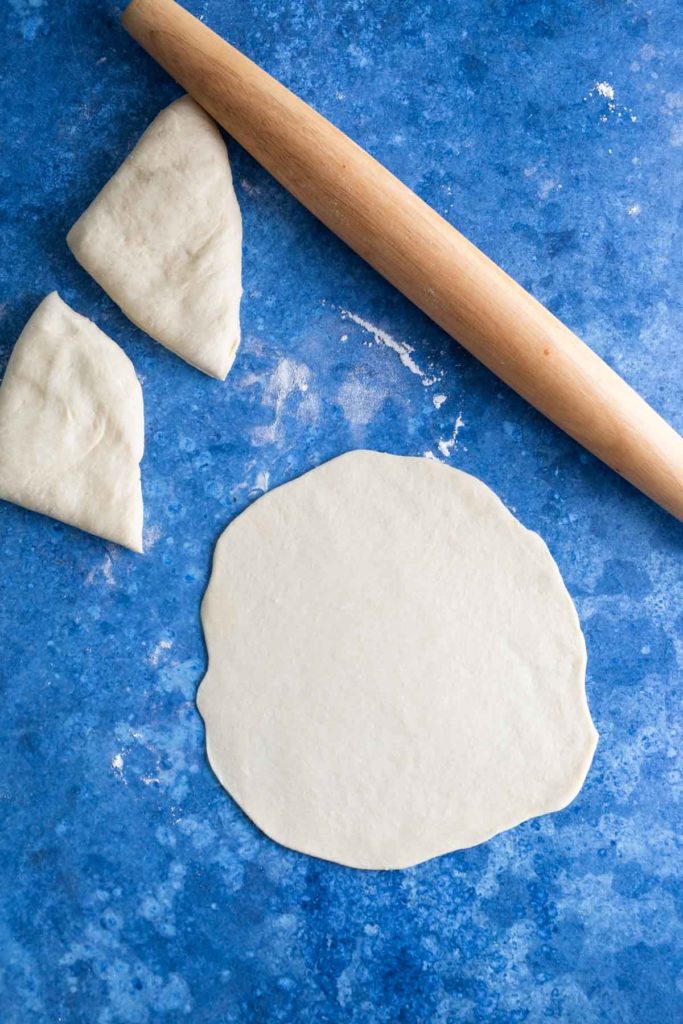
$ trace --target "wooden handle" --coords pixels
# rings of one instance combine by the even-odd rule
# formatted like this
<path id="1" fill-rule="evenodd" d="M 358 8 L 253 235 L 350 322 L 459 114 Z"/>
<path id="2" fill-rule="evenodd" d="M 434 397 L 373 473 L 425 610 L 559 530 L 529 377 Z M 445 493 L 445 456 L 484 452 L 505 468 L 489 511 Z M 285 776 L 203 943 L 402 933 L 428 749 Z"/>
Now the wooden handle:
<path id="1" fill-rule="evenodd" d="M 133 0 L 122 17 L 125 28 L 234 138 L 315 215 L 405 295 L 510 386 L 585 447 L 678 518 L 683 520 L 683 439 L 601 359 L 533 297 L 379 163 L 314 110 L 172 0 Z"/>

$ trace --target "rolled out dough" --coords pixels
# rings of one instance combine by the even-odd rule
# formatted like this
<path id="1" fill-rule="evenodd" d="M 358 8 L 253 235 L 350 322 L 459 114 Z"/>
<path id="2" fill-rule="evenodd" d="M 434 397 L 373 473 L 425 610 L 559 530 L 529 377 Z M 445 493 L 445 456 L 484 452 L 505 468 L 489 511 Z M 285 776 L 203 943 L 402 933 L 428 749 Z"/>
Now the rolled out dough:
<path id="1" fill-rule="evenodd" d="M 143 507 L 139 465 L 144 449 L 143 395 L 132 364 L 121 348 L 93 323 L 73 310 L 54 291 L 43 300 L 26 324 L 12 352 L 0 390 L 0 497 L 140 552 L 142 548 Z"/>
<path id="2" fill-rule="evenodd" d="M 188 362 L 212 376 L 224 379 L 233 363 L 240 339 L 241 258 L 242 224 L 225 143 L 215 122 L 187 95 L 161 112 L 144 133 L 135 148 L 70 231 L 66 239 L 76 258 L 135 324 Z"/>
<path id="3" fill-rule="evenodd" d="M 342 456 L 261 498 L 231 524 L 219 539 L 202 613 L 210 665 L 198 692 L 198 706 L 205 721 L 208 758 L 221 783 L 264 833 L 288 847 L 358 868 L 399 868 L 478 843 L 529 818 L 565 807 L 580 790 L 597 742 L 585 695 L 585 646 L 576 613 L 556 565 L 540 537 L 521 526 L 488 487 L 471 476 L 433 461 L 359 451 Z"/>

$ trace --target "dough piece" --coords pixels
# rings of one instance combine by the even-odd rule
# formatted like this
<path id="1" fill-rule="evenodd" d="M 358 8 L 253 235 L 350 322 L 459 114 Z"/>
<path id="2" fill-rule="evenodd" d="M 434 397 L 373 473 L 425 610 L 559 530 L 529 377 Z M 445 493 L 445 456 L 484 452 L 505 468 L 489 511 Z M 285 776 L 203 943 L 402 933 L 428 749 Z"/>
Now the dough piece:
<path id="1" fill-rule="evenodd" d="M 135 550 L 141 553 L 143 510 L 139 465 L 144 449 L 143 401 L 141 388 L 130 360 L 120 348 L 91 321 L 72 310 L 54 291 L 41 302 L 21 333 L 10 358 L 0 390 L 0 497 Z"/>
<path id="2" fill-rule="evenodd" d="M 135 324 L 188 362 L 212 376 L 224 379 L 233 363 L 240 339 L 241 258 L 242 224 L 225 144 L 216 123 L 187 95 L 161 112 L 142 136 L 136 147 L 70 231 L 66 240 L 76 258 Z"/>
<path id="3" fill-rule="evenodd" d="M 227 528 L 217 543 L 210 583 L 201 609 L 210 665 L 197 697 L 206 728 L 208 758 L 221 783 L 264 833 L 288 847 L 356 868 L 404 868 L 443 853 L 473 846 L 529 818 L 565 807 L 580 789 L 598 741 L 585 696 L 585 647 L 576 612 L 551 555 L 539 536 L 523 528 L 488 487 L 471 476 L 434 461 L 361 451 L 344 455 L 259 499 Z"/>

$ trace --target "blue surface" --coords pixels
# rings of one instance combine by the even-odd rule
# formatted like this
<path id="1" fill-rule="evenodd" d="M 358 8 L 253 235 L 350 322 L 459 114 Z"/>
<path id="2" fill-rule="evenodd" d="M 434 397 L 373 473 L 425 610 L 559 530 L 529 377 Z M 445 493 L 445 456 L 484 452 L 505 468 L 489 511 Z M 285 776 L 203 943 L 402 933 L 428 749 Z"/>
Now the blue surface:
<path id="1" fill-rule="evenodd" d="M 0 17 L 3 64 L 0 92 L 2 258 L 0 262 L 0 370 L 27 316 L 51 288 L 93 319 L 128 351 L 144 384 L 147 448 L 143 466 L 147 552 L 142 558 L 5 503 L 0 508 L 1 843 L 0 858 L 0 1019 L 3 1024 L 109 1024 L 298 1022 L 371 1024 L 540 1021 L 668 1024 L 683 1018 L 680 659 L 683 640 L 682 528 L 537 415 L 335 240 L 234 144 L 231 151 L 245 227 L 243 344 L 225 385 L 196 372 L 134 329 L 67 253 L 65 232 L 177 89 L 116 26 L 116 5 L 90 0 L 4 0 Z M 360 873 L 285 851 L 259 833 L 224 794 L 207 766 L 194 694 L 206 661 L 198 614 L 214 542 L 226 523 L 264 490 L 357 445 L 411 454 L 429 451 L 483 478 L 549 544 L 578 606 L 589 650 L 588 694 L 601 739 L 585 788 L 569 810 L 519 827 L 478 848 L 396 873 Z M 355 137 L 561 316 L 680 429 L 682 259 L 676 202 L 681 193 L 683 11 L 676 0 L 627 4 L 484 2 L 192 0 L 190 7 Z M 340 310 L 347 310 L 413 349 L 422 378 Z"/>

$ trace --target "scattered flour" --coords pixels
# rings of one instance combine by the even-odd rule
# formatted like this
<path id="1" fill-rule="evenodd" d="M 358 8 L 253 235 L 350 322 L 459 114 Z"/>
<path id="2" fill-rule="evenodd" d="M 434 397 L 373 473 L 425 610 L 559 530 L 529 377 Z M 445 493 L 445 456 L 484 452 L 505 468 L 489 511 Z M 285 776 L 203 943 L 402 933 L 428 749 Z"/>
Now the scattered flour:
<path id="1" fill-rule="evenodd" d="M 608 114 L 604 113 L 600 115 L 600 121 L 606 123 L 609 119 L 609 114 L 616 114 L 617 119 L 627 118 L 633 123 L 637 123 L 637 117 L 630 108 L 616 103 L 614 86 L 607 81 L 595 82 L 593 87 L 583 99 L 586 100 L 598 96 L 607 101 L 607 106 Z"/>
<path id="2" fill-rule="evenodd" d="M 342 384 L 337 393 L 337 400 L 342 409 L 347 422 L 354 426 L 362 427 L 370 422 L 387 396 L 387 392 L 383 389 L 366 386 L 357 376 L 351 374 Z"/>
<path id="3" fill-rule="evenodd" d="M 638 203 L 634 203 L 628 207 L 627 212 L 629 216 L 638 216 L 642 211 L 641 205 Z"/>
<path id="4" fill-rule="evenodd" d="M 105 555 L 102 566 L 102 572 L 106 583 L 110 586 L 115 586 L 115 580 L 113 574 L 113 565 L 111 556 Z"/>
<path id="5" fill-rule="evenodd" d="M 354 60 L 358 67 L 366 67 L 371 63 L 370 59 L 360 46 L 355 43 L 353 43 L 348 46 L 347 51 Z"/>
<path id="6" fill-rule="evenodd" d="M 187 790 L 186 772 L 194 770 L 189 764 L 185 747 L 188 735 L 193 735 L 192 729 L 188 729 L 188 720 L 192 717 L 188 703 L 188 711 L 181 714 L 175 724 L 165 724 L 162 729 L 149 725 L 136 729 L 125 723 L 117 725 L 115 731 L 118 748 L 110 763 L 112 769 L 124 785 L 164 786 L 172 800 L 182 798 Z M 196 665 L 195 661 L 195 685 L 196 689 Z"/>
<path id="7" fill-rule="evenodd" d="M 109 586 L 115 586 L 116 582 L 113 573 L 113 565 L 112 556 L 106 552 L 104 558 L 101 564 L 92 568 L 88 574 L 85 581 L 85 586 L 91 586 L 99 575 L 103 576 L 105 583 Z"/>
<path id="8" fill-rule="evenodd" d="M 269 488 L 269 472 L 261 469 L 257 474 L 252 490 L 257 490 L 264 494 Z"/>
<path id="9" fill-rule="evenodd" d="M 433 399 L 432 399 L 434 406 L 438 411 L 441 407 L 447 399 L 447 396 L 443 394 L 438 394 L 433 396 Z"/>
<path id="10" fill-rule="evenodd" d="M 547 199 L 550 194 L 555 191 L 561 191 L 563 186 L 558 180 L 551 178 L 546 178 L 541 181 L 538 188 L 538 197 L 543 200 Z"/>
<path id="11" fill-rule="evenodd" d="M 563 187 L 562 183 L 557 179 L 550 177 L 544 177 L 539 182 L 537 191 L 538 197 L 542 200 L 547 199 L 550 194 L 555 191 L 561 191 Z M 525 178 L 530 179 L 536 176 L 541 168 L 541 163 L 540 163 L 523 168 L 523 174 Z"/>
<path id="12" fill-rule="evenodd" d="M 163 652 L 172 649 L 173 645 L 173 641 L 166 639 L 161 639 L 156 645 L 150 654 L 147 659 L 148 664 L 154 667 L 157 667 Z"/>
<path id="13" fill-rule="evenodd" d="M 161 528 L 157 525 L 152 525 L 144 530 L 143 539 L 143 547 L 146 552 L 152 550 L 161 537 L 162 533 Z"/>
<path id="14" fill-rule="evenodd" d="M 412 373 L 420 378 L 424 386 L 429 387 L 436 383 L 437 378 L 428 376 L 417 364 L 412 357 L 414 349 L 406 343 L 397 341 L 385 331 L 357 315 L 345 309 L 340 309 L 342 318 L 350 320 L 372 336 L 376 343 L 383 345 L 397 354 L 402 364 Z"/>
<path id="15" fill-rule="evenodd" d="M 612 100 L 614 100 L 615 95 L 613 86 L 610 83 L 603 81 L 595 84 L 595 88 L 598 93 L 605 98 Z"/>
<path id="16" fill-rule="evenodd" d="M 683 110 L 683 92 L 668 92 L 665 97 L 665 112 L 670 112 L 676 110 Z"/>
<path id="17" fill-rule="evenodd" d="M 669 135 L 669 140 L 672 147 L 678 148 L 683 147 L 683 91 L 668 92 L 665 97 L 665 103 L 662 109 L 665 116 L 674 118 L 674 122 L 671 127 Z"/>
<path id="18" fill-rule="evenodd" d="M 462 413 L 459 413 L 454 425 L 453 431 L 449 439 L 439 439 L 437 446 L 441 454 L 446 458 L 450 458 L 453 450 L 457 445 L 458 434 L 461 427 L 465 425 L 462 417 Z"/>
<path id="19" fill-rule="evenodd" d="M 286 402 L 291 395 L 296 393 L 305 396 L 309 389 L 310 371 L 306 365 L 284 357 L 279 362 L 264 392 L 263 402 L 274 409 L 274 419 L 270 425 L 257 427 L 252 432 L 252 440 L 257 445 L 271 443 L 276 440 L 281 420 L 282 412 Z"/>
<path id="20" fill-rule="evenodd" d="M 252 196 L 259 196 L 262 190 L 257 186 L 253 185 L 245 176 L 240 181 L 240 185 L 242 189 L 247 195 Z"/>
<path id="21" fill-rule="evenodd" d="M 683 147 L 683 124 L 673 125 L 671 129 L 669 139 L 671 146 L 675 148 L 679 148 Z"/>

